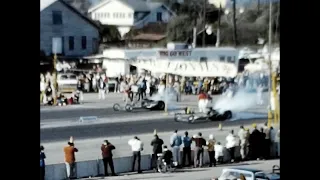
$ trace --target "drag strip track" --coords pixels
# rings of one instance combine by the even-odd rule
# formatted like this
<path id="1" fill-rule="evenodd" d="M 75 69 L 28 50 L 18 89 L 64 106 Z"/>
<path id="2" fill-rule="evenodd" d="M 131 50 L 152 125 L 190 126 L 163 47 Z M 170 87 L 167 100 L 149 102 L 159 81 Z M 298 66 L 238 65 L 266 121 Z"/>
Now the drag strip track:
<path id="1" fill-rule="evenodd" d="M 103 108 L 97 109 L 90 108 L 86 109 L 76 109 L 65 111 L 53 112 L 47 111 L 49 112 L 41 112 L 40 115 L 40 120 L 43 121 L 54 119 L 57 120 L 62 119 L 60 120 L 71 119 L 79 119 L 79 117 L 84 116 L 96 116 L 100 118 L 112 117 L 123 116 L 130 116 L 140 114 L 138 115 L 145 114 L 145 115 L 156 112 L 160 113 L 159 112 L 161 111 L 152 111 L 144 109 L 135 109 L 131 112 L 119 111 L 114 111 L 113 108 Z"/>
<path id="2" fill-rule="evenodd" d="M 65 127 L 55 128 L 48 128 L 40 130 L 40 139 L 42 143 L 58 141 L 62 141 L 67 140 L 69 136 L 73 136 L 79 139 L 86 139 L 102 137 L 118 136 L 131 135 L 136 135 L 146 133 L 152 133 L 156 129 L 163 132 L 166 131 L 174 131 L 175 129 L 184 130 L 206 128 L 217 128 L 219 123 L 220 122 L 203 122 L 199 123 L 191 124 L 180 122 L 176 122 L 173 120 L 157 119 L 155 120 L 145 121 L 123 122 L 116 123 L 100 124 L 84 126 Z M 255 119 L 251 120 L 223 121 L 223 127 L 230 126 L 240 125 L 244 124 L 261 123 L 265 122 L 265 119 Z"/>

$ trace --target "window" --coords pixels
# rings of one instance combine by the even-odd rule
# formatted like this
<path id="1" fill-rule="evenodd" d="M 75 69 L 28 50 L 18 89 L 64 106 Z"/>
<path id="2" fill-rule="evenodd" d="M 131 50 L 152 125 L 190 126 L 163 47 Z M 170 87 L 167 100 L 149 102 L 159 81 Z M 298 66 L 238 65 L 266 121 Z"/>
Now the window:
<path id="1" fill-rule="evenodd" d="M 97 53 L 98 51 L 98 39 L 96 38 L 92 38 L 92 47 L 93 53 Z"/>
<path id="2" fill-rule="evenodd" d="M 225 62 L 225 56 L 220 56 L 220 58 L 219 56 L 220 60 L 219 58 L 220 62 Z"/>
<path id="3" fill-rule="evenodd" d="M 118 13 L 113 13 L 113 18 L 118 18 Z"/>
<path id="4" fill-rule="evenodd" d="M 87 41 L 86 36 L 82 36 L 81 39 L 81 46 L 84 51 L 87 47 Z"/>
<path id="5" fill-rule="evenodd" d="M 132 17 L 132 13 L 128 13 L 128 18 L 131 18 Z"/>
<path id="6" fill-rule="evenodd" d="M 106 13 L 106 17 L 109 18 L 110 14 L 108 13 Z"/>
<path id="7" fill-rule="evenodd" d="M 157 14 L 157 21 L 162 21 L 162 14 L 163 13 L 159 12 Z"/>
<path id="8" fill-rule="evenodd" d="M 71 36 L 69 38 L 69 50 L 74 50 L 74 38 L 75 37 Z"/>
<path id="9" fill-rule="evenodd" d="M 62 12 L 60 11 L 52 11 L 52 23 L 55 25 L 61 25 L 62 23 Z"/>

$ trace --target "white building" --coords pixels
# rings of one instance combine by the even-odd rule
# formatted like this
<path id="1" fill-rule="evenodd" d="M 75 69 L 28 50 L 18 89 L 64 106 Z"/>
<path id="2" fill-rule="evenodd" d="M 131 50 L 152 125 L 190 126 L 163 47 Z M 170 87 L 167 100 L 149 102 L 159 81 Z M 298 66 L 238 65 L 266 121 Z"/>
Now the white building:
<path id="1" fill-rule="evenodd" d="M 149 23 L 160 22 L 167 22 L 176 14 L 171 11 L 168 7 L 161 3 L 156 3 L 147 1 L 139 0 L 105 0 L 90 8 L 88 12 L 93 20 L 99 20 L 102 24 L 107 25 L 113 25 L 117 26 L 122 36 L 128 32 L 131 27 L 141 28 Z"/>

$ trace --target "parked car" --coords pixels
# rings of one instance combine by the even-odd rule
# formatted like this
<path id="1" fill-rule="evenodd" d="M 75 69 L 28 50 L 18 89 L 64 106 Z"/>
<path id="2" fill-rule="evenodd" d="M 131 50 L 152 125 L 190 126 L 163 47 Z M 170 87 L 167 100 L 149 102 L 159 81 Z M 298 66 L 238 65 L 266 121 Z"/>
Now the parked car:
<path id="1" fill-rule="evenodd" d="M 222 172 L 221 176 L 217 178 L 213 178 L 212 180 L 230 180 L 239 179 L 241 174 L 245 177 L 246 180 L 280 180 L 280 168 L 278 168 L 279 172 L 275 173 L 266 173 L 261 170 L 256 169 L 244 168 L 239 168 L 235 167 L 233 168 L 226 168 L 222 170 Z M 274 165 L 273 169 L 275 167 Z"/>

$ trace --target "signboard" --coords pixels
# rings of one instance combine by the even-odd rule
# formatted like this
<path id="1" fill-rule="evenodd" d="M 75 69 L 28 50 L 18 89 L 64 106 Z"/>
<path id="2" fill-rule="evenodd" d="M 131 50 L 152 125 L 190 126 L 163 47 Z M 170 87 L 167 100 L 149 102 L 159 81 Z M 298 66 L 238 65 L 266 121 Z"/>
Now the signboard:
<path id="1" fill-rule="evenodd" d="M 189 50 L 179 50 L 173 51 L 161 50 L 163 51 L 159 51 L 159 56 L 162 57 L 182 57 L 191 56 L 191 52 L 193 51 Z"/>

